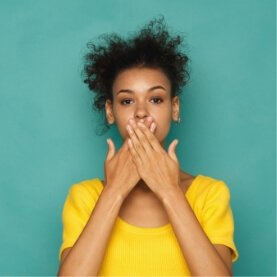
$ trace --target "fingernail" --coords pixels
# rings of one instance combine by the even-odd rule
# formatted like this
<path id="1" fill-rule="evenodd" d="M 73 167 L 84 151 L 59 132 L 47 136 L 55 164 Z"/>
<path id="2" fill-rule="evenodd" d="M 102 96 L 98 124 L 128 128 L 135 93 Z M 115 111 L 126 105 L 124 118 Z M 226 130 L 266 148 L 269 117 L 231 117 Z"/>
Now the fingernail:
<path id="1" fill-rule="evenodd" d="M 129 146 L 132 146 L 132 142 L 131 139 L 128 139 L 128 142 Z"/>
<path id="2" fill-rule="evenodd" d="M 131 133 L 132 131 L 131 126 L 128 124 L 126 127 L 127 131 Z"/>
<path id="3" fill-rule="evenodd" d="M 156 124 L 153 122 L 150 127 L 151 132 L 155 132 L 154 131 L 156 127 Z"/>
<path id="4" fill-rule="evenodd" d="M 129 122 L 131 124 L 135 124 L 135 121 L 132 119 L 130 119 Z"/>
<path id="5" fill-rule="evenodd" d="M 143 123 L 139 122 L 138 121 L 138 126 L 144 128 L 145 126 Z"/>

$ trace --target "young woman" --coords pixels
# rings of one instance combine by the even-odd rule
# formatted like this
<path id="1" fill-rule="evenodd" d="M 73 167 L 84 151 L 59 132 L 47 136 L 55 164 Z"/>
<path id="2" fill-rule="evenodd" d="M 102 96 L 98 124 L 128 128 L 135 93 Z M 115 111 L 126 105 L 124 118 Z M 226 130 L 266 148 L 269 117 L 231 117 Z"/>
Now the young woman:
<path id="1" fill-rule="evenodd" d="M 64 205 L 63 218 L 64 227 L 63 242 L 60 252 L 60 264 L 59 275 L 122 276 L 228 276 L 232 275 L 232 263 L 238 256 L 233 240 L 234 228 L 232 214 L 229 204 L 229 191 L 224 182 L 200 175 L 194 177 L 181 170 L 175 150 L 178 140 L 172 141 L 167 151 L 163 150 L 172 121 L 176 123 L 180 121 L 180 105 L 178 95 L 182 87 L 187 83 L 189 76 L 187 66 L 188 58 L 180 49 L 182 42 L 180 36 L 171 36 L 167 30 L 165 22 L 161 19 L 150 22 L 148 26 L 127 39 L 123 39 L 116 35 L 104 36 L 100 45 L 92 44 L 91 50 L 86 57 L 85 73 L 86 77 L 85 81 L 96 94 L 94 106 L 100 111 L 104 111 L 107 124 L 116 124 L 123 141 L 122 147 L 116 152 L 113 141 L 108 138 L 108 152 L 104 167 L 105 177 L 103 181 L 97 179 L 84 181 L 72 187 Z"/>

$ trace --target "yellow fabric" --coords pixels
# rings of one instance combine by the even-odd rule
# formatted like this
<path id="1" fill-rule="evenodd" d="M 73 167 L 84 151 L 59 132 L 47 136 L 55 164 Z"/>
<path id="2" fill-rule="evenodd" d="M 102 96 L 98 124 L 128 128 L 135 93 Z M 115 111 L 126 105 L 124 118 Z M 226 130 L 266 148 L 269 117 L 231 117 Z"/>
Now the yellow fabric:
<path id="1" fill-rule="evenodd" d="M 115 223 L 106 251 L 99 274 L 101 276 L 190 276 L 190 274 L 178 243 L 170 224 L 156 228 L 142 228 L 135 226 L 129 224 L 118 217 Z M 232 213 L 229 203 L 230 194 L 228 188 L 222 181 L 218 181 L 209 177 L 199 175 L 194 180 L 186 193 L 186 196 L 198 220 L 212 243 L 226 245 L 232 250 L 232 260 L 235 261 L 238 255 L 233 239 L 233 235 L 234 227 Z M 82 182 L 71 187 L 70 191 L 65 203 L 63 213 L 63 222 L 64 226 L 63 235 L 63 241 L 60 251 L 60 255 L 65 248 L 72 247 L 86 224 L 98 198 L 101 193 L 103 186 L 99 179 L 95 179 Z"/>

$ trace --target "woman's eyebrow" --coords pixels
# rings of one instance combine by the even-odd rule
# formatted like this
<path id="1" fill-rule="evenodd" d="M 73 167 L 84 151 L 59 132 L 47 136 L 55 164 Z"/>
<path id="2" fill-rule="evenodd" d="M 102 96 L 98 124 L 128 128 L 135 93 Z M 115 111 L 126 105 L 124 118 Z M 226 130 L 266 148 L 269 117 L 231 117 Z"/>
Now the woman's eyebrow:
<path id="1" fill-rule="evenodd" d="M 155 86 L 149 89 L 148 91 L 152 91 L 157 89 L 161 89 L 165 91 L 167 90 L 162 86 L 160 85 L 156 86 Z"/>
<path id="2" fill-rule="evenodd" d="M 123 89 L 119 90 L 116 94 L 117 95 L 121 93 L 133 93 L 133 91 L 128 89 Z"/>
<path id="3" fill-rule="evenodd" d="M 159 86 L 150 87 L 152 88 L 148 89 L 148 93 L 149 92 L 153 91 L 157 89 L 161 89 L 165 91 L 167 90 L 162 86 L 158 85 Z M 116 94 L 117 95 L 121 93 L 132 93 L 135 91 L 128 89 L 123 89 L 119 90 Z"/>

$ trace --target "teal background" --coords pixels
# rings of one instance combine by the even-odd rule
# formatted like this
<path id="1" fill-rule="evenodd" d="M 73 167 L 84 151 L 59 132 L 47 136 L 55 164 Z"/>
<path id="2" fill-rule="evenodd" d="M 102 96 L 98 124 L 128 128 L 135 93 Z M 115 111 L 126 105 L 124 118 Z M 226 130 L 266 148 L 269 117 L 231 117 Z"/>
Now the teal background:
<path id="1" fill-rule="evenodd" d="M 234 263 L 234 275 L 239 276 L 276 276 L 276 131 L 275 127 L 276 113 L 276 4 L 274 0 L 165 0 L 49 0 L 45 1 L 25 0 L 0 0 L 0 130 L 1 134 L 0 153 L 0 215 L 1 219 L 0 234 L 0 275 L 56 275 L 58 268 L 58 253 L 61 242 L 61 214 L 64 201 L 70 186 L 85 179 L 103 176 L 103 164 L 106 153 L 106 138 L 110 136 L 120 143 L 115 129 L 101 137 L 95 136 L 93 129 L 97 126 L 96 119 L 91 109 L 91 97 L 81 78 L 82 56 L 90 39 L 103 33 L 132 31 L 157 15 L 162 13 L 173 30 L 186 32 L 192 67 L 191 80 L 182 97 L 181 125 L 173 127 L 169 140 L 176 137 L 180 140 L 177 153 L 183 169 L 192 174 L 202 174 L 225 180 L 231 191 L 231 203 L 235 220 L 235 240 L 240 256 L 238 261 Z"/>

